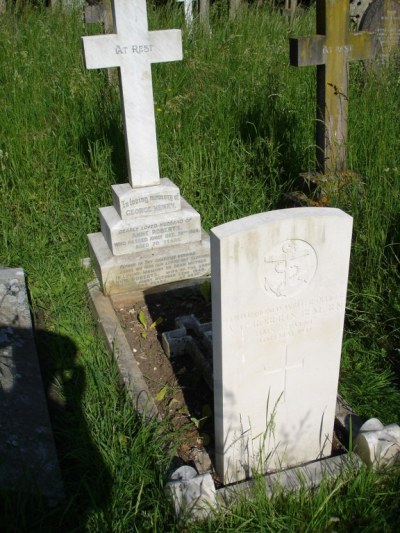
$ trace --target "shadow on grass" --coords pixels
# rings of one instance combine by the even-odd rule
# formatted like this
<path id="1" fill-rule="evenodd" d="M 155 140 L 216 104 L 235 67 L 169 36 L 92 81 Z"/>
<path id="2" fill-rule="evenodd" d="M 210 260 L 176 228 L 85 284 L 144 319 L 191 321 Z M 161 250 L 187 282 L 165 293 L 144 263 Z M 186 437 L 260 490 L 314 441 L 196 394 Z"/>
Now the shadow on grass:
<path id="1" fill-rule="evenodd" d="M 0 530 L 5 532 L 42 531 L 84 531 L 89 514 L 93 511 L 99 513 L 105 512 L 109 503 L 112 484 L 110 473 L 90 435 L 82 407 L 82 398 L 86 385 L 85 373 L 83 367 L 77 364 L 78 351 L 76 346 L 68 337 L 49 332 L 38 328 L 35 333 L 42 375 L 64 486 L 65 499 L 56 498 L 52 502 L 51 495 L 53 475 L 42 474 L 48 480 L 44 496 L 34 478 L 39 478 L 47 466 L 47 455 L 41 457 L 40 442 L 41 435 L 31 438 L 31 457 L 26 451 L 23 439 L 24 431 L 17 432 L 17 439 L 22 438 L 18 445 L 17 456 L 23 458 L 22 476 L 12 490 L 1 490 L 0 495 Z M 25 424 L 34 428 L 36 433 L 42 431 L 36 420 L 32 422 L 31 418 L 36 416 L 34 402 L 30 400 L 30 393 L 35 391 L 25 390 L 23 379 L 19 380 L 20 375 L 24 376 L 25 364 L 21 364 L 21 358 L 16 359 L 13 355 L 13 365 L 12 372 L 15 377 L 7 391 L 0 389 L 0 404 L 12 406 L 18 404 L 22 407 L 12 410 L 12 414 L 19 417 L 21 425 Z M 29 464 L 38 458 L 42 459 L 36 466 Z"/>

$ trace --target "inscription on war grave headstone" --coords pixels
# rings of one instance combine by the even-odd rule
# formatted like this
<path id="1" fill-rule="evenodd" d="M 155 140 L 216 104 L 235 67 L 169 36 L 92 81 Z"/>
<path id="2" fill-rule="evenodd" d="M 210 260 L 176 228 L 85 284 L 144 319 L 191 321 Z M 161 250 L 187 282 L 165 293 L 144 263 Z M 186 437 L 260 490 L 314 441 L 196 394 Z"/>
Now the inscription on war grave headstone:
<path id="1" fill-rule="evenodd" d="M 366 32 L 350 33 L 349 28 L 349 0 L 317 0 L 317 35 L 290 39 L 290 61 L 292 65 L 301 67 L 313 65 L 317 66 L 317 107 L 316 138 L 318 170 L 323 173 L 331 175 L 347 169 L 347 129 L 348 107 L 348 62 L 355 60 L 372 59 L 374 51 L 374 37 L 372 33 Z"/>
<path id="2" fill-rule="evenodd" d="M 146 0 L 113 0 L 114 34 L 82 37 L 87 68 L 100 68 L 119 67 L 124 120 L 129 182 L 112 186 L 113 206 L 100 208 L 101 233 L 88 235 L 89 247 L 96 273 L 106 294 L 129 291 L 210 274 L 209 237 L 202 231 L 200 216 L 180 195 L 179 188 L 166 178 L 160 179 L 158 159 L 151 71 L 151 63 L 178 60 L 182 58 L 181 30 L 148 31 Z"/>
<path id="3" fill-rule="evenodd" d="M 211 233 L 212 267 L 213 337 L 216 469 L 225 484 L 251 476 L 253 468 L 269 471 L 318 459 L 331 454 L 346 296 L 352 227 L 352 218 L 338 209 L 322 208 L 297 208 L 255 215 L 214 228 Z"/>

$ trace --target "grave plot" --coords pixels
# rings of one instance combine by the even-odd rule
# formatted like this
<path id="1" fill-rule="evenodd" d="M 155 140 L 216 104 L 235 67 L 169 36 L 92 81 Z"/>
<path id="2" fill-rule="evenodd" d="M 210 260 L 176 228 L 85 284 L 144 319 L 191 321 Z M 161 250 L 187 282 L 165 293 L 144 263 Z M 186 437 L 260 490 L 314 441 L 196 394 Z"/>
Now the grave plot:
<path id="1" fill-rule="evenodd" d="M 341 210 L 300 208 L 263 213 L 224 224 L 212 230 L 212 317 L 204 279 L 210 272 L 209 237 L 202 231 L 199 214 L 185 202 L 173 182 L 159 174 L 150 63 L 178 60 L 183 56 L 179 30 L 148 31 L 145 0 L 114 0 L 114 34 L 83 38 L 87 68 L 119 67 L 121 83 L 129 183 L 113 185 L 113 206 L 100 209 L 101 233 L 89 234 L 89 247 L 99 283 L 90 284 L 90 297 L 104 334 L 136 409 L 150 417 L 170 419 L 180 439 L 179 458 L 185 464 L 171 475 L 166 491 L 179 514 L 191 509 L 198 518 L 208 513 L 206 508 L 230 500 L 228 485 L 250 479 L 256 470 L 264 475 L 271 492 L 282 482 L 286 488 L 299 487 L 299 476 L 309 486 L 315 486 L 324 475 L 337 475 L 350 464 L 347 454 L 333 455 L 341 450 L 334 437 L 335 415 L 344 431 L 349 429 L 349 418 L 361 425 L 350 411 L 337 411 L 337 393 L 350 252 L 352 219 Z M 318 64 L 319 93 L 323 94 L 318 113 L 324 113 L 319 138 L 324 167 L 334 174 L 346 167 L 347 61 L 369 55 L 372 46 L 368 34 L 348 35 L 348 11 L 341 0 L 320 5 L 318 36 L 292 41 L 292 55 L 299 64 Z M 391 431 L 374 424 L 374 434 L 361 439 L 364 448 Z M 322 15 L 325 10 L 338 24 L 335 32 Z M 159 343 L 161 335 L 166 353 L 165 357 Z"/>

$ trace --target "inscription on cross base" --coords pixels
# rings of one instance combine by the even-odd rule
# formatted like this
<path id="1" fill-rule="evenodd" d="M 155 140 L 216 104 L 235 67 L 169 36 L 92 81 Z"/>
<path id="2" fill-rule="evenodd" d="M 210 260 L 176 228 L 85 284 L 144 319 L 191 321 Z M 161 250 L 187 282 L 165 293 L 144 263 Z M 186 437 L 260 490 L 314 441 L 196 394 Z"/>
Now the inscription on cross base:
<path id="1" fill-rule="evenodd" d="M 302 66 L 317 65 L 317 123 L 316 137 L 318 170 L 323 173 L 328 174 L 346 170 L 347 148 L 348 83 L 348 61 L 373 58 L 373 34 L 368 32 L 349 33 L 349 0 L 317 0 L 317 35 L 290 39 L 290 63 L 295 66 Z"/>
<path id="2" fill-rule="evenodd" d="M 113 0 L 114 34 L 82 37 L 86 65 L 87 69 L 119 67 L 121 98 L 125 130 L 125 144 L 126 148 L 129 180 L 133 188 L 160 184 L 151 70 L 151 63 L 182 60 L 182 42 L 180 30 L 148 31 L 146 0 Z"/>
<path id="3" fill-rule="evenodd" d="M 271 371 L 264 371 L 264 375 L 267 376 L 277 374 L 282 374 L 282 387 L 281 385 L 282 401 L 285 402 L 286 400 L 287 376 L 288 371 L 301 368 L 304 368 L 304 359 L 302 359 L 300 363 L 289 365 L 288 362 L 288 354 L 289 348 L 290 347 L 286 346 L 285 355 L 283 365 L 276 369 Z"/>

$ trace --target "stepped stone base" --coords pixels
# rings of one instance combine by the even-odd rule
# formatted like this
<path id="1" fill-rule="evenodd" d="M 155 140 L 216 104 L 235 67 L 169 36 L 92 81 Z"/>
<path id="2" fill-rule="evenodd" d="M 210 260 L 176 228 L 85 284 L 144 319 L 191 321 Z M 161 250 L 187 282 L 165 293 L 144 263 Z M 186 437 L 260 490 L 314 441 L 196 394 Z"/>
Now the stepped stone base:
<path id="1" fill-rule="evenodd" d="M 181 201 L 182 207 L 179 211 L 169 212 L 157 215 L 136 217 L 137 218 L 122 220 L 113 206 L 100 208 L 101 231 L 114 255 L 121 255 L 173 245 L 182 244 L 201 240 L 201 227 L 200 216 L 182 197 Z"/>
<path id="2" fill-rule="evenodd" d="M 88 234 L 89 248 L 94 268 L 104 294 L 109 295 L 161 285 L 177 281 L 210 275 L 210 245 L 208 233 L 202 231 L 202 240 L 194 242 L 138 252 L 117 256 L 113 255 L 105 239 L 101 233 Z"/>

